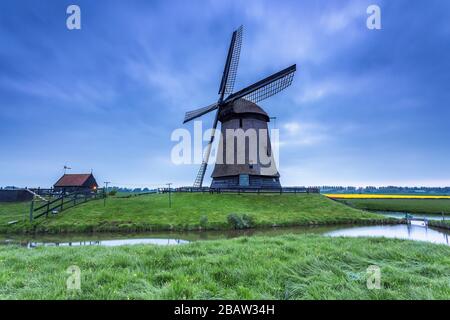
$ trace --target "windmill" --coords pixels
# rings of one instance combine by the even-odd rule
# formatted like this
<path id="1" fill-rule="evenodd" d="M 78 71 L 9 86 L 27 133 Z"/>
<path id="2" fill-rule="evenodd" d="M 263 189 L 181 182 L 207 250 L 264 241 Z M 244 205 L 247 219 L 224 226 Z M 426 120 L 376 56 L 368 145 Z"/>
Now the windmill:
<path id="1" fill-rule="evenodd" d="M 202 162 L 194 183 L 194 187 L 202 187 L 218 123 L 220 120 L 222 133 L 220 144 L 223 148 L 227 143 L 224 130 L 240 128 L 246 130 L 251 128 L 258 129 L 267 129 L 267 124 L 270 120 L 268 114 L 260 107 L 255 104 L 278 93 L 291 85 L 296 68 L 295 64 L 243 89 L 233 93 L 242 44 L 243 26 L 241 26 L 233 32 L 219 90 L 219 98 L 217 102 L 199 109 L 187 112 L 183 123 L 187 123 L 212 111 L 216 111 L 211 134 Z M 270 174 L 263 174 L 261 169 L 263 165 L 258 161 L 252 162 L 246 154 L 244 163 L 239 164 L 231 163 L 220 164 L 216 162 L 212 176 L 213 180 L 211 187 L 229 188 L 250 186 L 255 187 L 280 187 L 279 176 L 277 171 Z M 272 156 L 270 140 L 268 136 L 265 148 L 268 155 Z M 262 138 L 258 136 L 258 141 Z"/>

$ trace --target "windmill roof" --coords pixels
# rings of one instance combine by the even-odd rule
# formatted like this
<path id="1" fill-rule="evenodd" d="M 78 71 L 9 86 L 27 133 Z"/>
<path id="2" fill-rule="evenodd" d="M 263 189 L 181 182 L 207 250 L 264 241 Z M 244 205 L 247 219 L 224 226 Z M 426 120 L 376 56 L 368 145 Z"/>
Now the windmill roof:
<path id="1" fill-rule="evenodd" d="M 241 99 L 234 101 L 231 107 L 231 109 L 229 108 L 224 108 L 224 109 L 221 116 L 228 116 L 231 114 L 237 115 L 250 114 L 257 114 L 261 116 L 267 121 L 269 121 L 269 117 L 268 115 L 261 107 L 254 103 L 250 101 L 244 99 Z"/>
<path id="2" fill-rule="evenodd" d="M 263 115 L 268 117 L 268 115 L 261 107 L 254 103 L 250 101 L 243 99 L 239 99 L 233 103 L 233 111 L 236 113 L 255 113 Z"/>
<path id="3" fill-rule="evenodd" d="M 93 175 L 91 174 L 65 174 L 55 183 L 54 187 L 72 187 L 83 186 L 86 181 Z"/>

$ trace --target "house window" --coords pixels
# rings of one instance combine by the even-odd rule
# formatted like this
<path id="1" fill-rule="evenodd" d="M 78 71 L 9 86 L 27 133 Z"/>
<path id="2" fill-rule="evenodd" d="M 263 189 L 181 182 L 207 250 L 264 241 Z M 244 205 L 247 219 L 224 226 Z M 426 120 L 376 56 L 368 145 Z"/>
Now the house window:
<path id="1" fill-rule="evenodd" d="M 239 119 L 239 127 L 242 128 L 243 126 L 243 120 L 241 119 Z"/>

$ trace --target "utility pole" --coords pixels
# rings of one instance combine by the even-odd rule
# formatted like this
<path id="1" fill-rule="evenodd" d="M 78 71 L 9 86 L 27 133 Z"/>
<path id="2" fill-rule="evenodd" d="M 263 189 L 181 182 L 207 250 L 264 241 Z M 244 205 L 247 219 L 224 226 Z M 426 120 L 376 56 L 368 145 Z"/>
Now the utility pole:
<path id="1" fill-rule="evenodd" d="M 169 188 L 169 208 L 171 208 L 171 187 L 172 183 L 167 183 L 167 184 Z"/>
<path id="2" fill-rule="evenodd" d="M 104 196 L 104 206 L 106 206 L 106 200 L 108 188 L 108 184 L 112 183 L 108 181 L 107 181 L 103 183 L 105 184 Z"/>

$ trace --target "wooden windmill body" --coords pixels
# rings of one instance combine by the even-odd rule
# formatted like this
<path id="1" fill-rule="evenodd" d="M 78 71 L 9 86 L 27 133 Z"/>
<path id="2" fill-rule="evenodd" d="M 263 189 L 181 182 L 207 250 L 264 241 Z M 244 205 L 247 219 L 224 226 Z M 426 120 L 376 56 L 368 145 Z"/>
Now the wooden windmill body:
<path id="1" fill-rule="evenodd" d="M 202 187 L 213 142 L 216 135 L 217 123 L 221 122 L 220 140 L 214 169 L 212 175 L 212 188 L 230 189 L 239 188 L 261 188 L 268 189 L 281 187 L 279 179 L 280 177 L 274 159 L 268 129 L 269 116 L 257 103 L 274 95 L 291 85 L 296 68 L 295 64 L 285 69 L 234 93 L 233 90 L 239 59 L 242 40 L 242 26 L 232 33 L 233 34 L 219 91 L 219 99 L 217 103 L 186 113 L 184 123 L 188 122 L 212 111 L 216 110 L 211 138 L 208 144 L 201 166 L 194 183 L 194 187 Z"/>
<path id="2" fill-rule="evenodd" d="M 218 146 L 215 166 L 211 176 L 213 178 L 211 188 L 224 188 L 224 189 L 249 187 L 254 188 L 280 188 L 279 175 L 272 152 L 272 148 L 268 128 L 268 123 L 270 119 L 266 112 L 259 106 L 249 101 L 241 99 L 235 102 L 232 106 L 225 108 L 219 115 L 219 120 L 221 124 L 221 130 L 219 146 Z"/>

